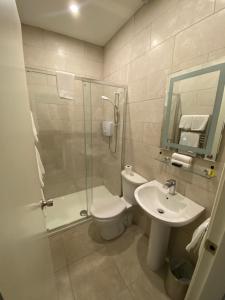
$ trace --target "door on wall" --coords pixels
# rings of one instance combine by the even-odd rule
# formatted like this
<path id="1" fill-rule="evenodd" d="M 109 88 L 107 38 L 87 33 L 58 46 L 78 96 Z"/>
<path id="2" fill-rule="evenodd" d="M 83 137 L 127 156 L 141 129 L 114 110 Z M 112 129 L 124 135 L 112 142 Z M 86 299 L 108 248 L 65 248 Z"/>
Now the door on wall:
<path id="1" fill-rule="evenodd" d="M 193 277 L 190 287 L 186 296 L 185 300 L 190 300 L 194 299 L 199 300 L 225 300 L 225 286 L 224 282 L 225 274 L 225 258 L 224 254 L 225 246 L 225 220 L 224 216 L 225 212 L 225 165 L 224 165 L 215 199 L 215 202 L 208 231 L 206 237 L 207 241 L 208 241 L 204 249 L 200 255 Z"/>
<path id="2" fill-rule="evenodd" d="M 0 47 L 1 51 L 0 62 L 0 291 L 1 297 L 5 300 L 57 300 L 49 244 L 46 236 L 43 215 L 40 206 L 41 192 L 39 182 L 29 108 L 23 57 L 21 30 L 15 0 L 0 0 Z"/>

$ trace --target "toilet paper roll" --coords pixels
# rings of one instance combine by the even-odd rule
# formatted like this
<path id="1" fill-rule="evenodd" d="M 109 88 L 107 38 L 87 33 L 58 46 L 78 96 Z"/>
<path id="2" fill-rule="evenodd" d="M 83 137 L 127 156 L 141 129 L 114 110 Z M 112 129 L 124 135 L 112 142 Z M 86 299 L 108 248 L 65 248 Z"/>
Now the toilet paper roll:
<path id="1" fill-rule="evenodd" d="M 187 164 L 191 164 L 192 162 L 192 157 L 189 156 L 176 153 L 173 153 L 172 155 L 172 159 L 180 161 Z"/>
<path id="2" fill-rule="evenodd" d="M 132 166 L 130 165 L 126 165 L 125 167 L 125 171 L 127 175 L 132 175 L 133 171 L 132 173 Z"/>
<path id="3" fill-rule="evenodd" d="M 191 167 L 191 164 L 185 163 L 179 160 L 176 160 L 172 158 L 171 160 L 171 164 L 177 166 L 187 168 L 187 169 Z"/>

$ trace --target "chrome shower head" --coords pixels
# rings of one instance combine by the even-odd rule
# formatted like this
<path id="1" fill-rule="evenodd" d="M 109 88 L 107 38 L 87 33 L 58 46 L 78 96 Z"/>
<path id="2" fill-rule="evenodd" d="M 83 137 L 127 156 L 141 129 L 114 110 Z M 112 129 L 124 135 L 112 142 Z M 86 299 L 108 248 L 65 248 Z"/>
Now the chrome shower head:
<path id="1" fill-rule="evenodd" d="M 101 96 L 101 99 L 106 101 L 110 101 L 110 99 L 106 96 Z"/>
<path id="2" fill-rule="evenodd" d="M 115 105 L 114 104 L 109 97 L 105 96 L 101 96 L 101 98 L 103 101 L 107 101 L 110 102 L 114 107 Z"/>
<path id="3" fill-rule="evenodd" d="M 114 103 L 113 102 L 109 97 L 105 96 L 101 96 L 101 98 L 103 101 L 107 101 L 113 105 L 114 109 L 117 109 L 118 111 L 118 106 Z"/>

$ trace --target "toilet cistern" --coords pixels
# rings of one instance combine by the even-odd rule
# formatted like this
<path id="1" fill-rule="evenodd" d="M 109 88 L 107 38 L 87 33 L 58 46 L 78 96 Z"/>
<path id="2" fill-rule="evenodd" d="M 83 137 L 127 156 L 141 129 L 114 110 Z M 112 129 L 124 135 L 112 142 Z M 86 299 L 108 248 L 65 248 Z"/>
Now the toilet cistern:
<path id="1" fill-rule="evenodd" d="M 169 189 L 169 194 L 174 195 L 176 194 L 176 180 L 172 179 L 168 179 L 170 180 L 167 180 L 163 187 L 167 189 Z"/>

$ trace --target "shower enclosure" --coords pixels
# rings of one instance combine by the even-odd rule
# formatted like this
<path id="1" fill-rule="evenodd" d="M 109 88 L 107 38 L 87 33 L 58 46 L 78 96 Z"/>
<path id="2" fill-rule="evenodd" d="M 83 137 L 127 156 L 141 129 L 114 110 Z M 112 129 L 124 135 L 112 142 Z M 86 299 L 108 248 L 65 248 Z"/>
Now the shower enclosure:
<path id="1" fill-rule="evenodd" d="M 127 89 L 123 86 L 118 86 L 85 78 L 75 77 L 74 85 L 75 95 L 74 100 L 68 100 L 59 98 L 57 90 L 56 73 L 37 69 L 27 69 L 27 78 L 31 110 L 38 133 L 38 140 L 37 146 L 45 170 L 43 191 L 46 200 L 53 199 L 55 206 L 44 209 L 47 230 L 51 230 L 74 223 L 90 216 L 90 208 L 93 201 L 104 201 L 121 194 L 121 170 L 123 155 L 123 136 Z M 112 135 L 108 136 L 102 128 L 102 124 L 111 124 Z"/>

